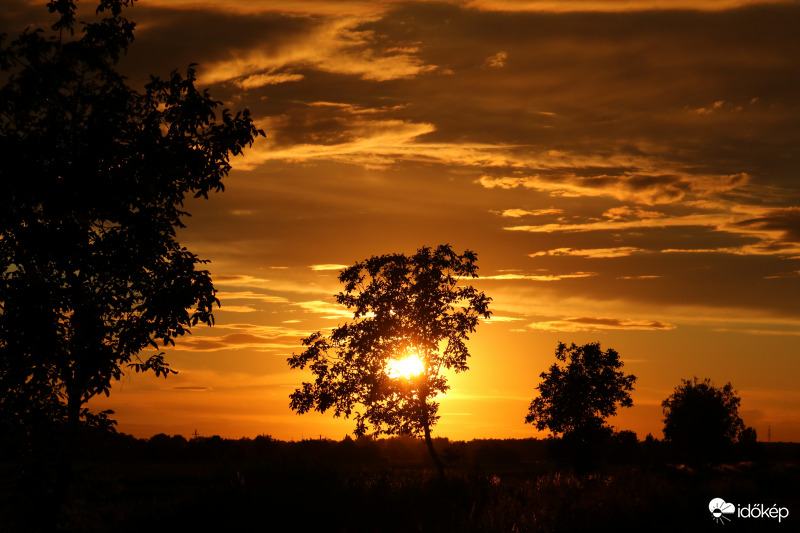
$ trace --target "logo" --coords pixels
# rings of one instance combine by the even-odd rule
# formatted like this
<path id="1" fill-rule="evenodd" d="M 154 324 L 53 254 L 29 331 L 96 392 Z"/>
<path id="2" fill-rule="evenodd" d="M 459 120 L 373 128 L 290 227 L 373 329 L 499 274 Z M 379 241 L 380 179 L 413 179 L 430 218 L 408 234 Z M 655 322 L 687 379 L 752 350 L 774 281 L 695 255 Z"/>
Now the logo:
<path id="1" fill-rule="evenodd" d="M 779 523 L 790 515 L 787 507 L 779 507 L 775 504 L 771 506 L 766 506 L 763 504 L 741 504 L 737 507 L 735 504 L 726 502 L 721 498 L 714 498 L 709 503 L 708 507 L 715 522 L 723 525 L 735 518 L 746 519 L 777 519 Z"/>
<path id="2" fill-rule="evenodd" d="M 709 504 L 709 509 L 713 516 L 713 520 L 718 523 L 724 524 L 732 520 L 725 515 L 735 514 L 736 510 L 735 504 L 727 503 L 722 498 L 713 498 Z"/>

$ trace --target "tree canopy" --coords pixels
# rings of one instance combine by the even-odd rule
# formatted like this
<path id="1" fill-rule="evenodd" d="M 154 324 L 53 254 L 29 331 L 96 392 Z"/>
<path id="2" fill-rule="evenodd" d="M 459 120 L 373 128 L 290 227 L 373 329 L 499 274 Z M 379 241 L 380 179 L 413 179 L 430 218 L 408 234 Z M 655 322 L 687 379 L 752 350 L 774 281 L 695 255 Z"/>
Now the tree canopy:
<path id="1" fill-rule="evenodd" d="M 314 333 L 303 340 L 304 351 L 287 359 L 291 368 L 309 368 L 315 377 L 314 381 L 306 382 L 291 395 L 291 408 L 301 414 L 313 409 L 322 412 L 332 409 L 334 416 L 354 417 L 356 422 L 355 435 L 364 435 L 370 427 L 374 434 L 397 434 L 424 435 L 437 466 L 441 466 L 431 442 L 430 429 L 438 420 L 436 396 L 450 389 L 443 371 L 452 369 L 457 372 L 466 371 L 469 352 L 466 343 L 469 334 L 475 331 L 481 317 L 490 318 L 489 297 L 469 285 L 460 285 L 460 279 L 477 278 L 476 254 L 468 250 L 459 256 L 447 244 L 436 248 L 422 247 L 414 255 L 394 254 L 375 256 L 342 270 L 339 277 L 345 289 L 336 296 L 337 302 L 353 311 L 353 321 L 334 328 L 330 334 Z"/>
<path id="2" fill-rule="evenodd" d="M 616 414 L 617 406 L 628 407 L 633 405 L 630 393 L 636 380 L 635 375 L 625 375 L 620 369 L 624 366 L 617 352 L 612 349 L 602 351 L 599 343 L 589 343 L 582 346 L 559 343 L 555 352 L 557 362 L 550 367 L 549 371 L 541 373 L 542 382 L 536 387 L 540 395 L 531 402 L 525 422 L 534 424 L 540 430 L 548 430 L 555 434 L 584 443 L 612 433 L 606 424 L 605 419 Z"/>
<path id="3" fill-rule="evenodd" d="M 229 160 L 260 136 L 247 110 L 233 114 L 195 86 L 194 64 L 182 75 L 174 70 L 166 80 L 153 76 L 143 89 L 132 88 L 114 67 L 133 39 L 134 24 L 121 14 L 134 0 L 99 0 L 94 21 L 75 23 L 75 2 L 60 0 L 46 4 L 57 19 L 49 32 L 27 30 L 0 49 L 4 85 L 0 89 L 0 152 L 5 154 L 0 174 L 3 192 L 0 196 L 0 412 L 3 424 L 23 425 L 35 420 L 98 420 L 82 406 L 96 393 L 109 393 L 111 383 L 129 369 L 155 371 L 157 376 L 172 373 L 160 350 L 198 323 L 213 324 L 212 306 L 219 303 L 205 262 L 179 243 L 175 229 L 184 226 L 184 199 L 223 190 L 223 179 L 231 168 Z M 140 359 L 140 352 L 153 350 Z"/>
<path id="4" fill-rule="evenodd" d="M 744 430 L 744 424 L 737 411 L 741 401 L 730 382 L 720 388 L 715 387 L 708 378 L 701 381 L 696 377 L 691 380 L 681 380 L 682 384 L 675 388 L 674 392 L 662 402 L 664 417 L 664 438 L 678 447 L 681 452 L 689 454 L 694 459 L 702 461 L 712 461 L 720 459 L 726 455 L 732 444 L 738 440 Z M 745 434 L 755 441 L 754 429 Z"/>

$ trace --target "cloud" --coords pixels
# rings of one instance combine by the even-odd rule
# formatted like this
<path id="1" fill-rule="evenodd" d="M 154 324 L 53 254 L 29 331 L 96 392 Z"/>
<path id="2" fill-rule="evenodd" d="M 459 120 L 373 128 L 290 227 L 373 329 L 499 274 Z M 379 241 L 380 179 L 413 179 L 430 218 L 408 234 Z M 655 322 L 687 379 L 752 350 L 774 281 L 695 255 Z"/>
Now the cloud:
<path id="1" fill-rule="evenodd" d="M 705 226 L 714 228 L 729 227 L 737 221 L 737 216 L 731 213 L 705 213 L 680 216 L 676 216 L 665 218 L 650 218 L 624 221 L 620 220 L 612 220 L 590 221 L 583 223 L 555 223 L 538 225 L 512 226 L 503 228 L 509 231 L 521 231 L 537 233 L 569 232 L 608 231 L 619 231 L 629 229 L 658 228 L 665 227 Z M 743 218 L 740 214 L 738 218 Z"/>
<path id="2" fill-rule="evenodd" d="M 363 80 L 382 81 L 412 77 L 435 69 L 435 65 L 428 65 L 417 56 L 417 49 L 413 46 L 381 47 L 380 37 L 370 30 L 362 29 L 363 25 L 378 19 L 374 14 L 350 14 L 330 16 L 307 20 L 310 24 L 300 32 L 279 42 L 248 49 L 232 49 L 224 59 L 213 62 L 204 68 L 199 81 L 203 84 L 230 82 L 244 89 L 252 89 L 257 87 L 301 80 L 303 76 L 297 70 L 306 69 L 356 76 Z"/>
<path id="3" fill-rule="evenodd" d="M 522 318 L 514 317 L 510 317 L 493 315 L 488 319 L 483 319 L 483 321 L 488 323 L 495 322 L 512 322 L 524 320 Z"/>
<path id="4" fill-rule="evenodd" d="M 343 317 L 352 318 L 354 313 L 341 306 L 322 301 L 305 301 L 292 304 L 298 306 L 306 312 L 327 315 L 322 318 L 338 318 Z"/>
<path id="5" fill-rule="evenodd" d="M 231 312 L 236 313 L 245 313 L 256 312 L 256 309 L 248 306 L 224 305 L 220 307 L 219 311 Z"/>
<path id="6" fill-rule="evenodd" d="M 250 349 L 261 351 L 276 349 L 291 349 L 299 346 L 299 341 L 289 343 L 285 342 L 276 342 L 276 338 L 284 335 L 279 335 L 267 337 L 245 333 L 236 333 L 219 337 L 203 336 L 195 336 L 178 340 L 173 349 L 181 351 L 206 352 L 236 349 Z"/>
<path id="7" fill-rule="evenodd" d="M 712 331 L 721 332 L 729 332 L 740 333 L 763 336 L 800 336 L 800 331 L 794 330 L 779 330 L 757 329 L 742 328 L 742 329 L 716 328 Z"/>
<path id="8" fill-rule="evenodd" d="M 560 233 L 614 232 L 618 234 L 628 231 L 638 231 L 650 229 L 685 228 L 706 228 L 713 231 L 723 242 L 730 242 L 730 238 L 722 239 L 725 236 L 758 242 L 745 242 L 737 246 L 724 245 L 716 247 L 686 248 L 665 247 L 647 250 L 636 247 L 617 247 L 605 249 L 587 249 L 585 253 L 567 247 L 533 253 L 532 257 L 552 255 L 583 255 L 587 257 L 599 257 L 606 252 L 611 255 L 644 252 L 677 253 L 719 253 L 746 256 L 750 255 L 765 256 L 772 255 L 791 259 L 800 258 L 800 208 L 793 207 L 777 209 L 728 203 L 719 203 L 717 212 L 702 212 L 677 216 L 649 216 L 646 211 L 641 219 L 642 212 L 626 211 L 624 216 L 620 211 L 612 214 L 613 218 L 601 220 L 591 219 L 584 222 L 507 226 L 504 230 L 537 233 Z"/>
<path id="9" fill-rule="evenodd" d="M 714 11 L 732 9 L 745 6 L 762 4 L 764 0 L 705 0 L 701 1 L 691 0 L 581 0 L 568 2 L 555 0 L 468 0 L 467 5 L 474 8 L 491 11 L 527 11 L 560 13 L 594 11 L 599 12 L 618 12 L 664 10 L 685 10 Z M 785 2 L 790 4 L 791 0 L 774 0 L 775 3 Z"/>
<path id="10" fill-rule="evenodd" d="M 281 303 L 288 302 L 288 299 L 280 296 L 269 295 L 250 291 L 218 291 L 215 296 L 223 302 L 226 300 L 257 300 L 266 303 Z M 234 306 L 226 306 L 223 304 L 225 306 L 220 309 L 226 310 L 230 310 L 229 307 L 236 307 Z"/>
<path id="11" fill-rule="evenodd" d="M 800 270 L 796 271 L 788 272 L 767 276 L 764 276 L 764 279 L 772 279 L 789 278 L 793 278 L 800 277 Z"/>
<path id="12" fill-rule="evenodd" d="M 286 72 L 277 72 L 269 71 L 259 74 L 251 75 L 241 78 L 235 80 L 234 83 L 243 89 L 250 89 L 270 85 L 275 85 L 283 83 L 299 81 L 305 77 L 301 74 Z"/>
<path id="13" fill-rule="evenodd" d="M 551 208 L 549 209 L 527 210 L 523 209 L 506 209 L 499 214 L 504 217 L 510 217 L 517 218 L 525 216 L 538 216 L 554 214 L 561 214 L 565 211 L 562 209 Z"/>
<path id="14" fill-rule="evenodd" d="M 213 275 L 213 282 L 220 287 L 237 287 L 267 290 L 273 292 L 286 292 L 304 294 L 319 294 L 328 295 L 336 291 L 333 283 L 330 288 L 307 282 L 302 275 L 287 267 L 268 267 L 272 270 L 276 270 L 274 280 L 247 275 Z M 239 290 L 241 291 L 217 291 L 217 296 L 220 300 L 231 299 L 259 300 L 266 303 L 281 303 L 290 301 L 287 297 L 260 293 L 261 292 Z"/>
<path id="15" fill-rule="evenodd" d="M 293 121 L 295 117 L 284 115 L 263 120 L 261 124 L 268 132 L 267 140 L 261 139 L 241 157 L 232 162 L 238 170 L 249 170 L 262 163 L 272 160 L 297 161 L 324 160 L 337 161 L 359 165 L 369 168 L 383 168 L 400 159 L 415 158 L 419 151 L 413 147 L 413 139 L 436 130 L 432 124 L 390 119 L 355 117 L 345 119 L 335 119 L 315 130 L 313 123 L 305 123 L 299 129 Z"/>
<path id="16" fill-rule="evenodd" d="M 178 351 L 209 352 L 224 350 L 231 350 L 250 349 L 262 352 L 297 348 L 300 344 L 300 339 L 306 336 L 308 332 L 291 327 L 242 323 L 233 323 L 229 324 L 219 324 L 213 328 L 217 331 L 234 331 L 224 335 L 191 335 L 177 340 L 173 349 Z"/>
<path id="17" fill-rule="evenodd" d="M 762 4 L 764 0 L 635 0 L 572 0 L 567 2 L 555 0 L 443 0 L 443 3 L 462 5 L 481 11 L 538 12 L 553 12 L 560 13 L 592 11 L 605 12 L 645 11 L 656 10 L 684 10 L 715 11 Z M 392 8 L 398 2 L 394 0 L 300 0 L 289 3 L 284 0 L 260 0 L 256 2 L 249 0 L 228 0 L 218 3 L 204 2 L 200 0 L 152 0 L 149 4 L 160 7 L 179 8 L 183 9 L 200 7 L 226 13 L 236 13 L 250 15 L 273 11 L 308 14 L 310 13 L 323 14 L 356 13 L 373 14 L 378 11 Z M 772 3 L 791 2 L 791 0 L 772 0 Z"/>
<path id="18" fill-rule="evenodd" d="M 505 189 L 512 189 L 520 186 L 524 186 L 527 182 L 529 178 L 519 177 L 494 177 L 485 175 L 480 177 L 477 181 L 480 185 L 488 189 L 498 188 Z"/>
<path id="19" fill-rule="evenodd" d="M 330 271 L 332 270 L 337 271 L 342 269 L 347 268 L 348 265 L 334 264 L 318 264 L 316 265 L 310 265 L 309 268 L 315 271 Z"/>
<path id="20" fill-rule="evenodd" d="M 495 69 L 504 67 L 508 56 L 507 52 L 501 51 L 491 56 L 485 61 L 484 66 L 488 68 L 492 68 Z"/>
<path id="21" fill-rule="evenodd" d="M 603 217 L 613 220 L 622 221 L 649 218 L 661 218 L 667 216 L 666 214 L 655 211 L 647 211 L 637 206 L 633 207 L 625 206 L 612 208 L 603 213 Z"/>
<path id="22" fill-rule="evenodd" d="M 607 318 L 576 317 L 558 320 L 537 322 L 530 323 L 528 327 L 535 330 L 556 331 L 578 332 L 604 330 L 671 330 L 677 326 L 669 323 L 658 321 L 638 321 L 625 319 Z"/>
<path id="23" fill-rule="evenodd" d="M 540 281 L 550 282 L 551 281 L 560 281 L 565 279 L 584 278 L 595 276 L 598 274 L 597 273 L 591 272 L 574 272 L 576 273 L 553 275 L 541 275 L 519 274 L 512 273 L 480 277 L 481 280 L 517 280 Z"/>
<path id="24" fill-rule="evenodd" d="M 161 7 L 185 9 L 185 10 L 202 8 L 221 13 L 234 13 L 246 15 L 256 15 L 271 12 L 277 12 L 301 14 L 307 14 L 311 13 L 324 14 L 356 13 L 358 12 L 373 13 L 378 9 L 390 6 L 394 0 L 297 0 L 290 2 L 283 0 L 259 0 L 255 2 L 248 0 L 226 0 L 222 2 L 212 2 L 201 0 L 153 0 L 147 4 Z"/>
<path id="25" fill-rule="evenodd" d="M 687 106 L 685 110 L 698 115 L 707 115 L 723 113 L 737 113 L 743 111 L 747 106 L 751 106 L 757 104 L 761 100 L 757 97 L 752 97 L 743 105 L 737 105 L 733 103 L 722 100 L 715 101 L 713 104 L 703 107 L 693 108 Z"/>
<path id="26" fill-rule="evenodd" d="M 576 256 L 592 258 L 609 258 L 626 257 L 634 253 L 645 251 L 635 247 L 616 247 L 613 248 L 579 249 L 565 248 L 558 248 L 529 254 L 529 257 L 554 256 Z"/>
<path id="27" fill-rule="evenodd" d="M 789 207 L 769 210 L 761 216 L 742 220 L 735 222 L 735 226 L 748 230 L 771 235 L 776 242 L 791 244 L 800 244 L 800 207 L 793 207 Z"/>
<path id="28" fill-rule="evenodd" d="M 621 201 L 629 201 L 650 205 L 675 203 L 689 197 L 706 197 L 732 191 L 745 185 L 750 178 L 744 173 L 729 175 L 652 174 L 646 171 L 624 170 L 613 173 L 607 173 L 614 168 L 612 161 L 599 167 L 590 165 L 588 161 L 582 166 L 579 161 L 568 161 L 563 162 L 575 166 L 557 168 L 548 163 L 541 164 L 539 168 L 549 170 L 549 175 L 540 174 L 524 177 L 494 177 L 483 176 L 477 181 L 484 187 L 509 189 L 519 187 L 545 192 L 553 197 L 611 197 Z M 536 161 L 521 161 L 522 165 L 536 167 Z M 641 161 L 649 167 L 654 163 Z"/>

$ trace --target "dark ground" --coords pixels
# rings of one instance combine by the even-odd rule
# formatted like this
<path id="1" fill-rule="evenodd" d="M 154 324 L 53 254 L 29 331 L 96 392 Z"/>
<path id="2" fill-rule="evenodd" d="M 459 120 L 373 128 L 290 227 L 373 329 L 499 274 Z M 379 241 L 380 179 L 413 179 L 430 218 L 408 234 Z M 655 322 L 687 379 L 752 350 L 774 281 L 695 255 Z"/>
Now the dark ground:
<path id="1" fill-rule="evenodd" d="M 282 531 L 281 522 L 289 522 L 292 531 L 470 531 L 503 532 L 657 531 L 797 531 L 800 520 L 800 445 L 774 443 L 749 450 L 747 460 L 689 467 L 675 463 L 669 449 L 660 441 L 620 443 L 605 450 L 601 462 L 578 469 L 551 460 L 547 441 L 524 440 L 452 442 L 438 438 L 437 445 L 449 469 L 443 480 L 432 466 L 423 443 L 409 439 L 280 442 L 264 437 L 234 441 L 214 437 L 189 440 L 160 434 L 146 441 L 119 434 L 86 439 L 72 473 L 72 482 L 57 518 L 57 531 L 165 531 Z M 56 465 L 40 462 L 32 466 L 7 462 L 0 467 L 0 531 L 35 531 L 53 494 Z M 734 517 L 723 525 L 715 522 L 708 508 L 709 500 L 719 497 L 740 506 L 754 504 L 789 509 L 788 519 Z"/>

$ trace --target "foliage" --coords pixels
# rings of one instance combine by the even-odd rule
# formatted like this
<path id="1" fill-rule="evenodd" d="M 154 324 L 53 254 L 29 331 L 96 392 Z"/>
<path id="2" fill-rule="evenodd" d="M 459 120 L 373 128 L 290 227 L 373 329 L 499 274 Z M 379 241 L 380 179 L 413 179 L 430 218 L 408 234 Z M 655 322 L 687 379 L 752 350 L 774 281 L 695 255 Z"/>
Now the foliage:
<path id="1" fill-rule="evenodd" d="M 423 247 L 410 257 L 403 254 L 375 256 L 343 270 L 338 277 L 345 287 L 335 300 L 353 311 L 353 321 L 337 327 L 328 335 L 317 332 L 302 340 L 306 350 L 287 359 L 291 368 L 309 368 L 315 377 L 315 381 L 305 383 L 291 395 L 291 408 L 301 414 L 313 409 L 322 412 L 332 409 L 335 417 L 354 415 L 356 422 L 355 435 L 364 435 L 370 425 L 376 434 L 424 434 L 431 453 L 437 461 L 430 438 L 430 428 L 437 420 L 438 403 L 434 399 L 449 388 L 443 370 L 464 371 L 468 369 L 468 334 L 474 332 L 480 317 L 490 318 L 489 298 L 471 286 L 459 285 L 460 278 L 477 278 L 476 254 L 468 250 L 459 256 L 447 244 L 434 249 Z M 386 371 L 391 362 L 410 352 L 416 352 L 423 364 L 422 373 L 409 377 L 391 377 Z M 363 412 L 355 410 L 359 404 L 364 407 Z"/>
<path id="2" fill-rule="evenodd" d="M 721 459 L 733 443 L 737 441 L 745 428 L 743 422 L 738 413 L 740 399 L 730 382 L 720 388 L 714 387 L 708 378 L 700 381 L 696 377 L 691 380 L 684 380 L 662 404 L 664 415 L 664 437 L 682 451 L 689 454 L 694 458 L 703 461 Z M 755 440 L 755 429 L 744 435 Z"/>
<path id="3" fill-rule="evenodd" d="M 114 67 L 133 39 L 134 24 L 123 17 L 121 11 L 135 0 L 100 0 L 94 22 L 80 22 L 77 36 L 73 1 L 54 1 L 46 5 L 58 18 L 48 36 L 43 30 L 27 31 L 0 49 L 0 64 L 5 82 L 0 91 L 0 150 L 5 156 L 0 172 L 3 193 L 0 197 L 0 417 L 12 426 L 39 420 L 68 420 L 76 422 L 90 413 L 81 407 L 96 393 L 109 394 L 112 379 L 120 379 L 127 366 L 165 376 L 173 372 L 158 351 L 198 323 L 213 324 L 212 306 L 219 303 L 204 261 L 178 243 L 175 228 L 182 228 L 186 195 L 207 198 L 210 191 L 223 191 L 222 179 L 229 173 L 229 156 L 238 154 L 259 135 L 247 111 L 232 115 L 227 109 L 217 114 L 219 102 L 195 88 L 195 71 L 192 64 L 184 77 L 175 70 L 167 79 L 152 77 L 142 91 L 132 88 Z M 149 347 L 157 353 L 142 360 L 138 354 Z M 88 419 L 103 424 L 108 420 L 90 415 Z"/>
<path id="4" fill-rule="evenodd" d="M 527 445 L 543 441 L 495 441 L 497 456 L 517 448 L 527 460 L 516 464 L 480 460 L 453 467 L 444 482 L 412 463 L 421 451 L 419 445 L 397 463 L 390 447 L 397 439 L 342 441 L 313 440 L 261 443 L 256 440 L 153 438 L 148 441 L 104 433 L 89 448 L 94 450 L 70 493 L 58 531 L 183 531 L 217 529 L 242 532 L 270 517 L 293 517 L 295 529 L 326 531 L 334 524 L 346 524 L 349 531 L 407 532 L 412 531 L 548 532 L 629 531 L 648 521 L 647 532 L 664 532 L 702 530 L 692 524 L 709 524 L 708 507 L 698 504 L 723 491 L 738 498 L 733 501 L 772 502 L 793 509 L 800 496 L 797 444 L 789 445 L 785 458 L 760 465 L 740 465 L 698 472 L 661 463 L 621 465 L 602 473 L 576 474 L 558 468 L 533 452 Z M 4 531 L 32 532 L 28 525 L 14 521 L 21 506 L 38 513 L 39 502 L 22 499 L 19 493 L 8 491 L 0 501 L 0 520 Z M 491 442 L 474 441 L 466 443 L 469 457 Z M 792 514 L 773 529 L 794 531 Z M 0 477 L 0 491 L 7 487 L 7 477 Z M 758 531 L 771 531 L 769 524 L 762 524 Z"/>
<path id="5" fill-rule="evenodd" d="M 606 418 L 616 414 L 617 406 L 630 407 L 633 403 L 630 396 L 636 377 L 622 373 L 623 363 L 615 350 L 609 349 L 603 352 L 599 343 L 590 343 L 582 346 L 558 344 L 555 354 L 557 360 L 567 365 L 554 363 L 548 371 L 539 374 L 543 381 L 536 387 L 540 395 L 531 402 L 525 422 L 534 424 L 540 430 L 548 430 L 557 435 L 583 442 L 611 434 L 611 430 L 605 423 Z"/>

